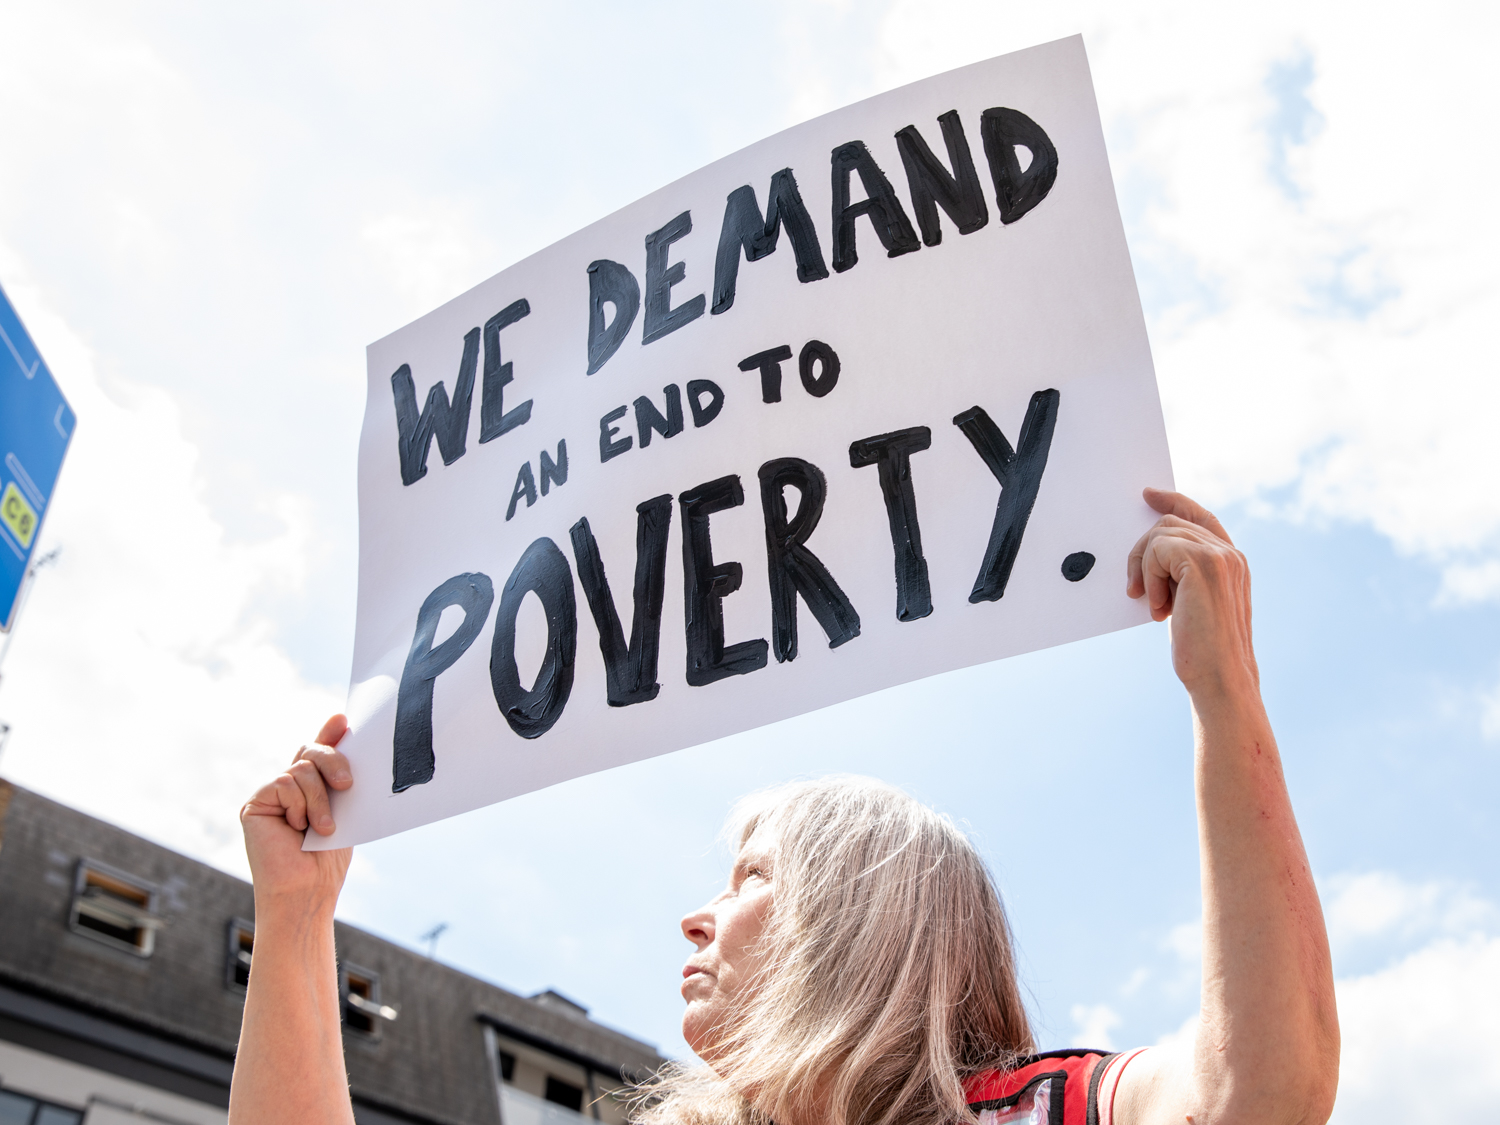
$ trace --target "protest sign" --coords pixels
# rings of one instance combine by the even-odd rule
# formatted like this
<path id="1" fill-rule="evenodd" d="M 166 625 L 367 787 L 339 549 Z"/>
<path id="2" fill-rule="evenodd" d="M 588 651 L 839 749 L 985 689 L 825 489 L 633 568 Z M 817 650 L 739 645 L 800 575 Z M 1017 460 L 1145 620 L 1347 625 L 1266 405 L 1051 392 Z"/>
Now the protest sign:
<path id="1" fill-rule="evenodd" d="M 306 845 L 322 849 L 365 841 L 594 771 L 708 741 L 907 681 L 1145 622 L 1147 609 L 1124 596 L 1124 557 L 1153 519 L 1140 489 L 1173 483 L 1154 375 L 1082 41 L 1074 37 L 939 75 L 789 129 L 693 173 L 521 262 L 368 348 L 369 392 L 360 450 L 360 575 L 347 750 L 357 785 L 334 799 L 338 834 Z"/>

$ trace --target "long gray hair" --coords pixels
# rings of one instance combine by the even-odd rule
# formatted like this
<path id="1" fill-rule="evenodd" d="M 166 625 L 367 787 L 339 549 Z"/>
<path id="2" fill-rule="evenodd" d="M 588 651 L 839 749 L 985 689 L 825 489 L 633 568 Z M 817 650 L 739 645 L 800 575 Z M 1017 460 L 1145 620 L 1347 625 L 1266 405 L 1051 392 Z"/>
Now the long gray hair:
<path id="1" fill-rule="evenodd" d="M 762 940 L 765 966 L 716 1043 L 715 1066 L 669 1067 L 642 1091 L 633 1115 L 637 1125 L 767 1125 L 769 1121 L 845 1125 L 945 1125 L 973 1119 L 964 1102 L 963 1081 L 982 1070 L 1005 1067 L 1032 1050 L 1032 1038 L 1016 979 L 1009 927 L 991 876 L 969 839 L 949 820 L 895 788 L 869 779 L 838 777 L 791 784 L 753 795 L 738 805 L 725 832 L 741 848 L 752 838 L 769 849 L 773 907 Z"/>

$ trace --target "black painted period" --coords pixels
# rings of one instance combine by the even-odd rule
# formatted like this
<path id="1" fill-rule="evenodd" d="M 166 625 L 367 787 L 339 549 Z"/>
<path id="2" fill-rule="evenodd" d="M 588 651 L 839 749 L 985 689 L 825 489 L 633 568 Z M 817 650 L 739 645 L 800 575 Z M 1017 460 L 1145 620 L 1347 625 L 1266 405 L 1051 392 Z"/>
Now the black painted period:
<path id="1" fill-rule="evenodd" d="M 391 377 L 398 431 L 398 450 L 402 483 L 407 487 L 426 475 L 427 457 L 432 439 L 436 437 L 444 465 L 450 465 L 465 453 L 474 382 L 478 359 L 481 330 L 476 327 L 465 335 L 463 352 L 451 402 L 443 382 L 439 381 L 430 388 L 423 408 L 418 414 L 413 376 L 409 364 L 402 364 Z"/>
<path id="2" fill-rule="evenodd" d="M 932 606 L 928 569 L 923 552 L 910 463 L 912 453 L 928 450 L 931 444 L 931 430 L 927 427 L 915 427 L 856 441 L 850 445 L 850 465 L 855 468 L 877 465 L 879 485 L 884 499 L 893 549 L 896 585 L 896 617 L 905 623 L 930 615 Z"/>
<path id="3" fill-rule="evenodd" d="M 738 476 L 730 475 L 705 483 L 678 495 L 683 524 L 682 536 L 685 604 L 686 678 L 690 686 L 704 686 L 731 676 L 749 673 L 766 667 L 768 646 L 764 638 L 725 645 L 722 599 L 741 587 L 744 568 L 736 561 L 716 563 L 712 554 L 709 521 L 712 514 L 744 504 L 744 493 Z"/>
<path id="4" fill-rule="evenodd" d="M 638 397 L 633 403 L 640 449 L 649 446 L 654 431 L 667 440 L 683 431 L 684 419 L 680 390 L 677 385 L 671 384 L 663 389 L 667 409 L 665 417 L 647 396 Z"/>
<path id="5" fill-rule="evenodd" d="M 592 262 L 587 268 L 590 289 L 588 339 L 588 376 L 596 373 L 618 349 L 625 339 L 639 311 L 641 300 L 639 283 L 628 268 L 613 260 L 601 259 Z M 614 306 L 613 319 L 606 320 L 605 304 Z"/>
<path id="6" fill-rule="evenodd" d="M 738 367 L 742 372 L 759 371 L 761 380 L 762 400 L 767 404 L 781 401 L 781 363 L 791 359 L 793 354 L 790 346 L 782 345 L 752 355 L 739 362 Z"/>
<path id="7" fill-rule="evenodd" d="M 490 664 L 491 685 L 496 702 L 509 727 L 522 738 L 535 739 L 548 732 L 562 714 L 570 695 L 575 669 L 577 622 L 572 572 L 565 556 L 549 537 L 536 539 L 521 556 L 504 587 L 497 612 Z M 546 653 L 531 689 L 523 688 L 515 657 L 516 619 L 526 593 L 535 591 L 543 607 L 547 624 Z"/>
<path id="8" fill-rule="evenodd" d="M 905 167 L 913 211 L 924 242 L 929 247 L 941 243 L 942 232 L 938 214 L 939 205 L 955 224 L 960 234 L 966 235 L 985 227 L 989 217 L 983 191 L 958 112 L 954 109 L 938 117 L 952 172 L 938 160 L 915 127 L 909 124 L 894 135 Z"/>
<path id="9" fill-rule="evenodd" d="M 1085 551 L 1070 553 L 1063 561 L 1061 568 L 1062 575 L 1070 582 L 1079 582 L 1090 573 L 1096 561 L 1095 556 Z"/>
<path id="10" fill-rule="evenodd" d="M 598 631 L 600 648 L 605 668 L 607 701 L 610 706 L 623 707 L 655 699 L 661 687 L 657 680 L 667 543 L 672 511 L 672 497 L 669 493 L 638 504 L 632 631 L 627 645 L 598 547 L 587 520 L 581 518 L 570 530 L 579 579 Z"/>
<path id="11" fill-rule="evenodd" d="M 833 149 L 831 164 L 833 238 L 832 245 L 833 270 L 842 273 L 858 263 L 855 222 L 859 216 L 868 216 L 875 233 L 890 258 L 921 249 L 921 245 L 895 190 L 862 141 L 852 141 Z M 850 178 L 855 172 L 860 176 L 867 198 L 851 204 Z"/>
<path id="12" fill-rule="evenodd" d="M 745 184 L 728 195 L 716 257 L 711 314 L 722 314 L 734 304 L 741 251 L 746 262 L 756 262 L 775 251 L 783 223 L 794 252 L 798 280 L 806 284 L 829 276 L 815 228 L 802 198 L 791 168 L 785 168 L 773 175 L 768 192 L 766 212 L 762 217 L 753 187 Z"/>
<path id="13" fill-rule="evenodd" d="M 418 613 L 415 632 L 399 683 L 393 741 L 393 793 L 431 781 L 436 768 L 432 739 L 432 711 L 435 680 L 468 649 L 485 623 L 494 597 L 491 578 L 481 573 L 463 573 L 446 580 L 428 595 Z M 435 648 L 433 644 L 442 613 L 449 606 L 458 606 L 465 616 L 456 631 Z"/>
<path id="14" fill-rule="evenodd" d="M 530 307 L 526 299 L 520 299 L 490 318 L 483 326 L 484 357 L 482 390 L 480 444 L 486 443 L 527 422 L 530 418 L 533 402 L 530 398 L 507 412 L 503 403 L 504 387 L 513 381 L 512 363 L 501 360 L 500 330 L 529 315 Z"/>
<path id="15" fill-rule="evenodd" d="M 1054 184 L 1058 168 L 1058 152 L 1045 131 L 1025 114 L 1013 109 L 1000 107 L 985 110 L 981 116 L 981 137 L 994 184 L 1002 223 L 1009 224 L 1020 219 L 1044 199 Z M 1031 161 L 1023 172 L 1015 149 L 1018 144 L 1031 152 Z"/>
<path id="16" fill-rule="evenodd" d="M 818 525 L 826 499 L 826 477 L 816 466 L 804 460 L 792 457 L 769 460 L 758 470 L 766 536 L 772 621 L 772 647 L 778 663 L 794 660 L 798 653 L 797 598 L 799 594 L 829 638 L 829 648 L 835 648 L 860 635 L 860 618 L 853 605 L 821 560 L 804 545 Z M 795 515 L 789 516 L 785 495 L 787 486 L 798 489 L 799 501 Z"/>
<path id="17" fill-rule="evenodd" d="M 1046 464 L 1057 419 L 1060 395 L 1055 388 L 1033 393 L 1015 450 L 983 409 L 977 405 L 957 415 L 952 422 L 961 429 L 1002 487 L 981 569 L 969 597 L 970 603 L 999 600 L 1003 595 L 1035 501 Z"/>
<path id="18" fill-rule="evenodd" d="M 671 307 L 671 288 L 685 279 L 685 265 L 681 261 L 667 265 L 671 244 L 692 231 L 691 212 L 684 211 L 662 227 L 646 236 L 645 308 L 642 343 L 648 345 L 703 315 L 707 298 L 700 293 L 676 308 Z"/>

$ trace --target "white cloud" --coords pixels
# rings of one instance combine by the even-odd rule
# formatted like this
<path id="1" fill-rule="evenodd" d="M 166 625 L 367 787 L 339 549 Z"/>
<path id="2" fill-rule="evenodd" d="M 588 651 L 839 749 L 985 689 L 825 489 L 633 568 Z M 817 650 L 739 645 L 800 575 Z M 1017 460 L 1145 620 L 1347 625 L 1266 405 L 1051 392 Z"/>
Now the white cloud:
<path id="1" fill-rule="evenodd" d="M 1169 1046 L 1192 1041 L 1197 1032 L 1200 1022 L 1200 1015 L 1196 1011 L 1176 1028 L 1160 1035 L 1155 1042 L 1154 1046 Z"/>
<path id="2" fill-rule="evenodd" d="M 1449 880 L 1410 881 L 1388 871 L 1342 873 L 1319 881 L 1334 962 L 1342 1045 L 1340 1087 L 1333 1122 L 1339 1125 L 1373 1121 L 1459 1125 L 1492 1121 L 1500 1092 L 1500 906 Z M 1071 1017 L 1079 1030 L 1076 1043 L 1107 1046 L 1110 1029 L 1125 1021 L 1107 1004 L 1074 1004 Z M 1196 971 L 1201 958 L 1201 920 L 1171 927 L 1161 945 L 1180 968 Z M 1196 1011 L 1156 1039 L 1158 1046 L 1191 1042 L 1200 1024 Z M 1170 998 L 1177 996 L 1169 976 L 1139 969 L 1119 992 L 1128 999 L 1149 975 Z M 1379 965 L 1371 972 L 1347 972 L 1340 969 L 1355 959 Z"/>
<path id="3" fill-rule="evenodd" d="M 13 285 L 9 291 L 81 420 L 39 548 L 61 547 L 57 563 L 40 573 L 6 661 L 0 712 L 14 726 L 3 767 L 10 779 L 221 866 L 244 871 L 235 812 L 256 785 L 275 773 L 342 701 L 333 691 L 308 683 L 277 643 L 258 600 L 297 587 L 305 578 L 311 541 L 306 503 L 293 496 L 265 496 L 266 512 L 282 530 L 260 541 L 231 541 L 204 502 L 197 450 L 182 434 L 180 410 L 165 391 L 117 380 L 106 393 L 96 374 L 93 355 L 27 285 Z"/>
<path id="4" fill-rule="evenodd" d="M 1378 1120 L 1457 1125 L 1492 1121 L 1500 1093 L 1500 906 L 1448 881 L 1411 882 L 1386 871 L 1334 876 L 1321 884 L 1335 965 L 1382 952 L 1385 963 L 1373 972 L 1340 975 L 1336 985 L 1342 1040 L 1340 1087 L 1333 1122 L 1350 1123 Z"/>
<path id="5" fill-rule="evenodd" d="M 781 7 L 772 76 L 716 67 L 720 96 L 661 102 L 657 88 L 635 82 L 616 129 L 597 100 L 617 61 L 647 46 L 638 15 L 595 10 L 592 35 L 542 6 L 311 13 L 187 22 L 145 7 L 10 6 L 7 35 L 27 45 L 0 72 L 0 140 L 9 160 L 0 190 L 3 275 L 83 419 L 45 539 L 64 553 L 39 585 L 6 667 L 0 713 L 17 727 L 0 767 L 14 779 L 227 867 L 241 867 L 233 810 L 340 699 L 302 674 L 265 602 L 304 589 L 334 525 L 350 541 L 353 452 L 365 342 L 523 253 L 714 155 L 699 138 L 735 146 L 844 101 L 953 65 L 1085 29 L 1150 323 L 1181 481 L 1215 503 L 1250 498 L 1288 518 L 1360 520 L 1443 568 L 1442 600 L 1458 606 L 1500 597 L 1500 499 L 1493 425 L 1500 403 L 1492 325 L 1500 320 L 1491 82 L 1498 10 L 1492 5 L 1429 4 L 1417 32 L 1404 9 L 1275 0 L 1244 9 L 1187 3 L 1006 5 L 954 0 L 897 0 L 883 14 L 849 3 Z M 1495 1102 L 1495 1028 L 1483 1001 L 1500 996 L 1493 906 L 1448 883 L 1409 884 L 1379 871 L 1328 880 L 1328 917 L 1337 955 L 1385 960 L 1339 983 L 1346 1036 L 1342 1120 L 1407 1120 Z M 1081 1037 L 1108 1041 L 1128 997 L 1157 987 L 1175 1004 L 1196 991 L 1200 927 L 1190 922 L 1168 933 L 1165 969 L 1139 969 L 1112 1002 L 1074 1007 Z M 223 510 L 229 467 L 249 481 L 243 503 L 273 530 L 250 537 Z M 351 888 L 375 900 L 391 873 L 360 861 Z M 693 27 L 672 65 L 690 65 L 716 33 Z M 1484 729 L 1500 739 L 1500 688 Z M 742 15 L 730 12 L 718 36 L 743 33 Z M 347 589 L 353 559 L 330 582 Z"/>
<path id="6" fill-rule="evenodd" d="M 1500 595 L 1500 560 L 1491 559 L 1475 564 L 1455 563 L 1446 568 L 1438 597 L 1438 603 L 1442 605 L 1457 606 L 1493 599 Z"/>
<path id="7" fill-rule="evenodd" d="M 0 193 L 0 226 L 15 258 L 5 280 L 27 275 L 91 350 L 70 364 L 84 421 L 53 525 L 69 549 L 41 587 L 11 661 L 14 682 L 42 643 L 36 619 L 87 602 L 73 591 L 82 578 L 103 607 L 89 651 L 102 669 L 196 664 L 208 684 L 235 660 L 309 691 L 267 631 L 290 616 L 255 613 L 269 592 L 307 590 L 292 656 L 331 680 L 345 657 L 352 565 L 352 469 L 364 342 L 524 252 L 715 154 L 798 118 L 935 70 L 1084 29 L 1154 338 L 1181 481 L 1214 502 L 1256 498 L 1290 517 L 1362 520 L 1446 569 L 1442 597 L 1456 604 L 1500 597 L 1500 494 L 1489 421 L 1500 407 L 1490 326 L 1497 317 L 1497 215 L 1485 192 L 1493 178 L 1487 74 L 1497 36 L 1493 5 L 1436 4 L 1423 14 L 1432 36 L 1359 5 L 1273 2 L 1242 10 L 1167 0 L 1136 8 L 1089 2 L 1020 9 L 968 0 L 898 0 L 888 5 L 776 5 L 766 13 L 774 70 L 726 70 L 697 47 L 743 29 L 732 12 L 687 27 L 682 66 L 708 66 L 721 98 L 685 100 L 667 115 L 627 97 L 632 128 L 593 129 L 589 147 L 575 145 L 577 122 L 594 120 L 618 58 L 651 39 L 641 19 L 597 9 L 591 34 L 578 34 L 577 18 L 514 5 L 417 15 L 388 5 L 355 21 L 342 6 L 287 22 L 222 16 L 189 25 L 149 8 L 38 6 L 7 11 L 8 33 L 29 45 L 0 76 L 2 146 L 10 159 Z M 185 704 L 140 678 L 121 704 L 167 717 Z M 118 441 L 109 467 L 79 468 L 108 429 L 169 435 L 151 443 Z M 121 509 L 120 496 L 147 471 L 169 511 Z M 68 739 L 92 728 L 72 718 L 52 725 L 51 745 L 89 759 L 112 739 L 79 746 Z M 18 728 L 9 761 L 31 755 L 29 721 Z M 187 574 L 213 573 L 219 594 L 203 598 Z M 97 408 L 83 388 L 97 377 L 115 397 Z M 9 685 L 0 705 L 13 718 L 22 706 Z M 138 608 L 169 593 L 180 610 Z"/>
<path id="8" fill-rule="evenodd" d="M 1493 568 L 1500 553 L 1500 449 L 1489 436 L 1500 402 L 1492 326 L 1500 317 L 1500 224 L 1486 193 L 1498 160 L 1490 143 L 1491 62 L 1500 34 L 1494 5 L 1439 3 L 1424 8 L 1422 35 L 1396 13 L 1354 4 L 1267 3 L 1240 9 L 1171 2 L 1127 9 L 1103 3 L 1058 4 L 1031 10 L 954 0 L 896 0 L 885 22 L 886 76 L 904 80 L 985 54 L 1081 30 L 1086 34 L 1148 312 L 1180 482 L 1215 503 L 1272 496 L 1288 518 L 1329 517 L 1368 523 L 1407 551 L 1447 568 L 1447 592 L 1475 599 L 1500 595 Z"/>
<path id="9" fill-rule="evenodd" d="M 1181 961 L 1195 965 L 1201 961 L 1202 941 L 1202 923 L 1201 918 L 1188 923 L 1183 923 L 1173 927 L 1168 933 L 1164 942 L 1164 947 L 1174 953 Z"/>
<path id="10" fill-rule="evenodd" d="M 1477 1125 L 1494 1121 L 1500 1098 L 1500 937 L 1475 935 L 1465 939 L 1441 938 L 1380 972 L 1339 982 L 1337 993 L 1343 1041 L 1339 1095 L 1332 1121 L 1345 1125 L 1374 1121 L 1397 1121 L 1414 1125 Z"/>
<path id="11" fill-rule="evenodd" d="M 1437 936 L 1455 937 L 1488 932 L 1500 932 L 1500 909 L 1461 886 L 1441 881 L 1412 883 L 1390 872 L 1374 872 L 1338 875 L 1320 883 L 1329 938 L 1336 963 L 1342 954 L 1357 952 L 1360 944 L 1377 941 L 1388 948 L 1399 943 L 1408 945 Z"/>
<path id="12" fill-rule="evenodd" d="M 1122 1017 L 1107 1004 L 1084 1005 L 1075 1003 L 1071 1008 L 1070 1015 L 1076 1030 L 1073 1041 L 1086 1047 L 1115 1050 L 1112 1030 L 1122 1023 Z"/>

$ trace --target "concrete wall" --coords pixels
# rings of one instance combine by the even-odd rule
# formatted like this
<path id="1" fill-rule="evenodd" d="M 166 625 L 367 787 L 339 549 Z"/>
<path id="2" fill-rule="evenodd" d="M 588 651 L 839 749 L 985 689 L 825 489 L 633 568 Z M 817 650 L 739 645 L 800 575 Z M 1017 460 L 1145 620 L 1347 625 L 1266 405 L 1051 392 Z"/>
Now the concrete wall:
<path id="1" fill-rule="evenodd" d="M 72 1064 L 193 1102 L 200 1117 L 177 1113 L 182 1122 L 221 1121 L 242 1012 L 244 991 L 226 983 L 227 933 L 231 918 L 254 919 L 250 884 L 0 780 L 0 1039 L 15 1049 L 69 1059 Z M 592 1070 L 598 1087 L 617 1085 L 621 1068 L 638 1075 L 651 1071 L 663 1061 L 650 1046 L 593 1022 L 566 1006 L 524 998 L 340 922 L 335 931 L 341 960 L 379 974 L 381 1002 L 400 1009 L 396 1021 L 378 1020 L 375 1035 L 345 1029 L 346 1058 L 358 1117 L 367 1122 L 410 1120 L 455 1125 L 500 1125 L 496 1077 L 489 1046 L 497 1032 L 525 1045 L 565 1081 Z M 158 887 L 156 911 L 163 921 L 147 959 L 68 928 L 75 875 L 80 858 L 100 861 Z M 603 1106 L 606 1125 L 620 1120 L 610 1104 Z"/>

